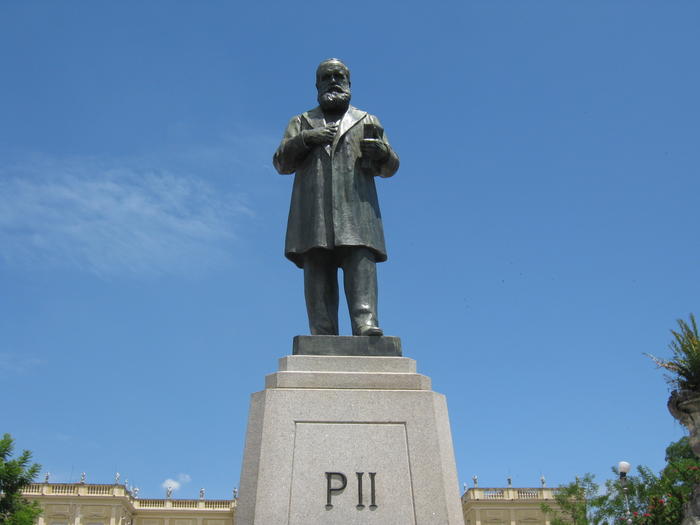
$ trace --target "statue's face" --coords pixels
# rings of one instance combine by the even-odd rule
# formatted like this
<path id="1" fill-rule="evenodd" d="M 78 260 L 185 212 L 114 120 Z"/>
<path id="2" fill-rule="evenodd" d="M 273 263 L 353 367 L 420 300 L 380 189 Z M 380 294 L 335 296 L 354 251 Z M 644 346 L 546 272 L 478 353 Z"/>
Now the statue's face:
<path id="1" fill-rule="evenodd" d="M 316 85 L 318 92 L 318 101 L 324 111 L 339 112 L 343 112 L 347 110 L 350 101 L 351 95 L 349 73 L 347 69 L 340 63 L 331 62 L 323 65 L 318 71 Z"/>
<path id="2" fill-rule="evenodd" d="M 346 68 L 341 63 L 327 63 L 318 72 L 316 85 L 319 94 L 323 94 L 331 92 L 350 92 L 350 86 L 349 75 Z"/>

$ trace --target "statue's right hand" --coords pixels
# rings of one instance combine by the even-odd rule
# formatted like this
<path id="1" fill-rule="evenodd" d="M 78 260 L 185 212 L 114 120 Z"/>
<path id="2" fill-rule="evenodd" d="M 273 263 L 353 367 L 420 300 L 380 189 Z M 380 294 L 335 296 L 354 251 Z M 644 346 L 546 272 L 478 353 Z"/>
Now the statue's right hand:
<path id="1" fill-rule="evenodd" d="M 308 146 L 312 146 L 330 144 L 333 140 L 338 129 L 338 123 L 328 124 L 326 126 L 302 131 L 302 137 L 304 141 Z"/>

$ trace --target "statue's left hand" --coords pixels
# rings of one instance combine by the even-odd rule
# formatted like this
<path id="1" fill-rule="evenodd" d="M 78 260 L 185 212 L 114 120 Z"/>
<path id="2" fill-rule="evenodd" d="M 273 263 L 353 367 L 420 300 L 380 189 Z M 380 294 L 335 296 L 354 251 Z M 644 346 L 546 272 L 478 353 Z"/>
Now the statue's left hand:
<path id="1" fill-rule="evenodd" d="M 389 156 L 389 152 L 387 144 L 383 141 L 379 139 L 363 139 L 360 144 L 360 148 L 363 156 L 372 160 L 377 160 L 381 161 L 386 160 Z"/>

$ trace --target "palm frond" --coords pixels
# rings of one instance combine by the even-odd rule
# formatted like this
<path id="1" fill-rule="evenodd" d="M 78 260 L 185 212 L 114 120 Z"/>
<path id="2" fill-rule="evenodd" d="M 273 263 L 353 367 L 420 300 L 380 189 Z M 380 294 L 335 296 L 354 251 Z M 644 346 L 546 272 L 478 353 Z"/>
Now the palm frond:
<path id="1" fill-rule="evenodd" d="M 695 317 L 691 312 L 688 323 L 682 319 L 677 320 L 679 330 L 670 330 L 673 338 L 669 345 L 673 357 L 667 360 L 658 358 L 650 354 L 645 354 L 653 360 L 657 367 L 662 368 L 671 373 L 664 377 L 668 383 L 676 388 L 696 391 L 700 392 L 700 335 Z"/>

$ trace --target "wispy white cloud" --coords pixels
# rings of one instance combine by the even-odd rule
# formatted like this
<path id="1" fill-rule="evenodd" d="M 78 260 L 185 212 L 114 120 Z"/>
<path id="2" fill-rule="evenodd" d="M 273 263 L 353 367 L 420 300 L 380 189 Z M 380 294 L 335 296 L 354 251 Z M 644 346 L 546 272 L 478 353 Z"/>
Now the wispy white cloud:
<path id="1" fill-rule="evenodd" d="M 47 361 L 35 357 L 19 355 L 7 352 L 0 352 L 0 372 L 9 373 L 25 373 L 34 369 L 45 365 Z"/>
<path id="2" fill-rule="evenodd" d="M 92 159 L 63 160 L 36 159 L 0 170 L 0 256 L 9 264 L 40 264 L 78 268 L 104 276 L 127 273 L 140 274 L 189 273 L 228 263 L 235 252 L 233 248 L 237 221 L 251 213 L 241 196 L 222 192 L 199 178 L 170 171 L 158 171 Z"/>
<path id="3" fill-rule="evenodd" d="M 183 485 L 188 483 L 191 481 L 191 477 L 187 474 L 183 473 L 177 474 L 177 479 L 167 478 L 161 485 L 162 488 L 166 490 L 170 488 L 174 491 L 179 490 Z"/>

